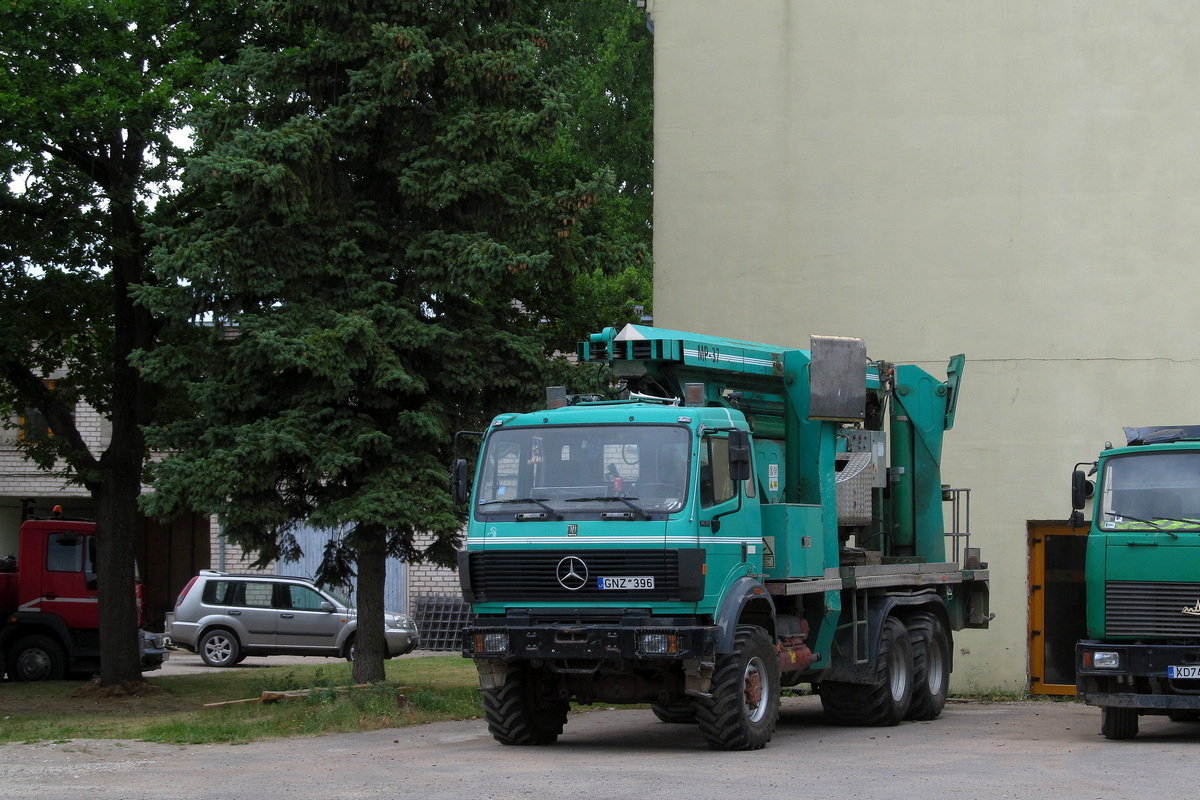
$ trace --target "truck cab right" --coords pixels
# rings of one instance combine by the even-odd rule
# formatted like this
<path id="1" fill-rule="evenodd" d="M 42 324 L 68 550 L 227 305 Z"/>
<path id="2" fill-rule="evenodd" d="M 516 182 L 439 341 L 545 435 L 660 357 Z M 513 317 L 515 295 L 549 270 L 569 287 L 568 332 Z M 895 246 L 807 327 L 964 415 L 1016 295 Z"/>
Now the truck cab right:
<path id="1" fill-rule="evenodd" d="M 1087 637 L 1076 644 L 1077 696 L 1101 710 L 1101 733 L 1110 740 L 1136 737 L 1140 715 L 1165 715 L 1176 721 L 1200 721 L 1200 426 L 1126 428 L 1126 447 L 1107 445 L 1089 471 L 1076 469 L 1072 477 L 1073 523 L 1080 524 L 1088 497 L 1094 495 L 1092 520 L 1086 549 Z"/>

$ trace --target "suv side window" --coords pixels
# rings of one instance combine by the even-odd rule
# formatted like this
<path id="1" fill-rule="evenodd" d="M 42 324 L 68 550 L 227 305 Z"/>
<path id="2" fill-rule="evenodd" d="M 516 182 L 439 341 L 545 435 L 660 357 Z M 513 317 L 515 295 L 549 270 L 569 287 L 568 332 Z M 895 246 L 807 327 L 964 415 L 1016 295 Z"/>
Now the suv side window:
<path id="1" fill-rule="evenodd" d="M 265 582 L 249 581 L 243 584 L 243 590 L 238 605 L 256 608 L 269 608 L 273 607 L 274 584 Z"/>
<path id="2" fill-rule="evenodd" d="M 231 590 L 234 585 L 231 581 L 224 581 L 210 580 L 205 583 L 202 598 L 203 603 L 207 605 L 228 605 L 232 603 Z"/>
<path id="3" fill-rule="evenodd" d="M 294 609 L 316 611 L 320 610 L 321 604 L 328 601 L 317 592 L 307 587 L 298 585 L 288 585 L 286 595 L 290 602 L 290 607 Z"/>

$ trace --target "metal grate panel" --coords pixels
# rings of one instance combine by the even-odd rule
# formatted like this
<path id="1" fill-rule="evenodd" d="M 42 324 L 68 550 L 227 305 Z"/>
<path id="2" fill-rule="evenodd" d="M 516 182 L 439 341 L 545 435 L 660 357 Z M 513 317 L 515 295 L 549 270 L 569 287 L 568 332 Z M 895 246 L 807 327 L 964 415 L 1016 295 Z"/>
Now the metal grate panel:
<path id="1" fill-rule="evenodd" d="M 1105 632 L 1111 636 L 1142 636 L 1193 637 L 1200 636 L 1200 582 L 1163 582 L 1111 581 L 1106 583 L 1105 604 Z"/>
<path id="2" fill-rule="evenodd" d="M 680 596 L 678 558 L 675 550 L 625 550 L 621 551 L 546 551 L 482 552 L 470 554 L 470 578 L 475 596 L 480 602 L 497 601 L 553 601 L 565 603 L 603 601 L 637 602 L 651 600 L 678 600 Z M 597 583 L 600 577 L 653 577 L 654 589 L 601 590 Z M 584 569 L 574 566 L 578 588 L 568 589 L 559 581 L 559 570 L 571 571 L 562 564 L 567 557 L 582 561 Z"/>
<path id="3" fill-rule="evenodd" d="M 461 649 L 461 630 L 475 620 L 470 606 L 460 596 L 433 595 L 418 595 L 414 602 L 414 615 L 420 635 L 419 649 L 435 651 L 455 651 Z"/>

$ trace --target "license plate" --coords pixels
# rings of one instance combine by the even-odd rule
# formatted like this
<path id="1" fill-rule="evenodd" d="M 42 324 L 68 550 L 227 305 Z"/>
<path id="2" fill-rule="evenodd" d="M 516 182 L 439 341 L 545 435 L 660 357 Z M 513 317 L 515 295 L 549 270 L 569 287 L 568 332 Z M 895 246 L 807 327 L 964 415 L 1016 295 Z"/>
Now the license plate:
<path id="1" fill-rule="evenodd" d="M 1200 679 L 1200 666 L 1193 665 L 1168 666 L 1168 674 L 1170 678 L 1181 679 Z"/>
<path id="2" fill-rule="evenodd" d="M 654 576 L 624 576 L 622 577 L 599 577 L 598 582 L 600 590 L 641 590 L 654 588 Z"/>

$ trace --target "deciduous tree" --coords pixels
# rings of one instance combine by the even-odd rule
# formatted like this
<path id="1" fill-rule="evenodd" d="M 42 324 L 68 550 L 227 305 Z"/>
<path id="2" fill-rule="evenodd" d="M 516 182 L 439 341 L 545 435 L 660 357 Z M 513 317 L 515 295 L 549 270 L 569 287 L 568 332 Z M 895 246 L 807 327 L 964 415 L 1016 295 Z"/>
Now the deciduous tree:
<path id="1" fill-rule="evenodd" d="M 0 184 L 0 407 L 39 409 L 54 436 L 24 443 L 34 462 L 88 488 L 95 501 L 99 541 L 98 573 L 102 684 L 140 679 L 135 599 L 133 529 L 146 449 L 140 426 L 153 421 L 158 398 L 128 361 L 131 352 L 152 346 L 157 323 L 150 311 L 134 305 L 129 288 L 150 278 L 145 226 L 172 221 L 189 209 L 189 196 L 169 189 L 183 151 L 170 139 L 193 100 L 192 91 L 205 66 L 235 48 L 245 17 L 234 3 L 210 0 L 110 0 L 96 4 L 63 0 L 9 0 L 0 6 L 0 165 L 5 179 Z M 101 453 L 89 448 L 75 423 L 74 408 L 83 399 L 109 420 L 112 438 Z"/>

